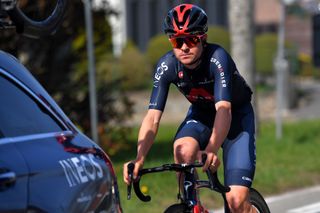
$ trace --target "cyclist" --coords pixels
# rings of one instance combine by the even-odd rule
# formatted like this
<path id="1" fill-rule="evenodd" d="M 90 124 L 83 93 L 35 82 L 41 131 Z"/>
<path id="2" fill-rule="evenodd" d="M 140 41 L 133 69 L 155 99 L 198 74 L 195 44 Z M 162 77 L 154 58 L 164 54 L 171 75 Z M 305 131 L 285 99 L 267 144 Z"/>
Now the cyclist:
<path id="1" fill-rule="evenodd" d="M 220 147 L 223 147 L 223 156 L 225 184 L 231 187 L 231 191 L 227 193 L 227 199 L 232 212 L 256 212 L 248 200 L 249 190 L 255 173 L 255 162 L 254 113 L 251 104 L 251 90 L 239 73 L 231 56 L 220 45 L 207 43 L 207 15 L 200 7 L 190 4 L 180 4 L 169 11 L 164 21 L 164 31 L 168 36 L 173 48 L 160 59 L 154 73 L 154 83 L 148 110 L 141 124 L 138 139 L 136 159 L 132 161 L 135 165 L 134 178 L 143 166 L 147 154 L 153 143 L 156 136 L 166 101 L 170 84 L 173 83 L 189 101 L 191 105 L 185 119 L 179 127 L 174 140 L 174 158 L 176 163 L 190 163 L 200 158 L 198 154 L 204 152 L 208 155 L 203 170 L 210 168 L 216 169 L 220 162 L 217 156 Z M 125 183 L 129 184 L 130 180 L 127 173 L 127 161 L 124 165 L 123 175 Z"/>

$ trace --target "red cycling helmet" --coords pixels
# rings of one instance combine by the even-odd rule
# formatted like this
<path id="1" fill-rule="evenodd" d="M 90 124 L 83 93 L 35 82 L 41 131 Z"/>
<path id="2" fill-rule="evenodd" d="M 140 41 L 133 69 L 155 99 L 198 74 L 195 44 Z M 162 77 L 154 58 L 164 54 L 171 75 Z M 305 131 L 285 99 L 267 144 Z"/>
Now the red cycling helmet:
<path id="1" fill-rule="evenodd" d="M 182 4 L 175 7 L 169 11 L 164 21 L 164 32 L 169 36 L 191 35 L 198 34 L 202 34 L 206 33 L 208 29 L 207 20 L 207 16 L 205 12 L 199 7 L 192 4 Z"/>

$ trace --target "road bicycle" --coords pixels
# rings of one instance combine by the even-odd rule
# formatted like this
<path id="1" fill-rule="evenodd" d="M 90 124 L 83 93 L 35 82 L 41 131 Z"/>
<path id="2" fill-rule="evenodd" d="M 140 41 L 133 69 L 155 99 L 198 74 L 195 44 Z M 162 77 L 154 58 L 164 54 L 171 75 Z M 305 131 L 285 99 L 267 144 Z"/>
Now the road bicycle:
<path id="1" fill-rule="evenodd" d="M 140 170 L 138 176 L 134 182 L 133 180 L 129 186 L 128 184 L 127 193 L 127 199 L 129 200 L 131 197 L 131 191 L 132 185 L 137 196 L 141 201 L 146 202 L 151 201 L 151 196 L 142 194 L 140 187 L 140 181 L 143 175 L 167 171 L 173 171 L 183 173 L 179 176 L 184 179 L 182 180 L 183 186 L 179 189 L 178 196 L 179 202 L 169 206 L 164 212 L 167 213 L 209 213 L 209 211 L 202 206 L 196 191 L 201 188 L 207 188 L 220 193 L 224 201 L 224 205 L 225 213 L 231 213 L 227 203 L 226 194 L 231 189 L 227 186 L 222 185 L 218 178 L 217 171 L 211 173 L 210 169 L 205 170 L 207 175 L 207 180 L 201 180 L 197 178 L 197 175 L 195 175 L 196 168 L 201 167 L 205 164 L 201 163 L 206 161 L 202 160 L 202 162 L 198 162 L 191 164 L 178 164 L 174 163 L 170 164 L 165 164 L 161 166 L 157 167 L 147 168 Z M 258 191 L 253 188 L 250 188 L 249 199 L 252 205 L 256 208 L 257 212 L 262 213 L 270 213 L 268 206 L 263 197 Z M 128 174 L 131 179 L 133 175 L 134 164 L 130 163 L 128 166 Z"/>
<path id="2" fill-rule="evenodd" d="M 36 21 L 31 18 L 29 18 L 19 6 L 19 0 L 0 0 L 0 29 L 15 28 L 17 33 L 25 35 L 31 37 L 36 37 L 36 38 L 53 34 L 61 23 L 64 17 L 67 7 L 68 0 L 56 0 L 56 4 L 51 14 L 43 20 Z"/>

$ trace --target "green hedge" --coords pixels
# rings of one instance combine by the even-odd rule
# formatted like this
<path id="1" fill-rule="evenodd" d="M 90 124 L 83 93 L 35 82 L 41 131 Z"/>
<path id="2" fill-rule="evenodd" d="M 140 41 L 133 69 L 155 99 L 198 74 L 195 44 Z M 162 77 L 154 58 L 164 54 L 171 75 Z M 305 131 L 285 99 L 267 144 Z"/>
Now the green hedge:
<path id="1" fill-rule="evenodd" d="M 276 56 L 277 48 L 277 35 L 275 34 L 264 34 L 256 36 L 255 43 L 255 47 L 256 65 L 256 69 L 258 73 L 270 75 L 273 71 L 273 61 Z"/>
<path id="2" fill-rule="evenodd" d="M 152 66 L 155 67 L 157 63 L 161 56 L 165 55 L 164 54 L 172 49 L 172 47 L 169 41 L 167 36 L 163 34 L 159 34 L 150 39 L 149 43 L 148 44 L 146 54 L 147 58 Z"/>
<path id="3" fill-rule="evenodd" d="M 147 59 L 145 55 L 140 52 L 136 46 L 129 42 L 118 61 L 119 63 L 119 71 L 124 81 L 122 85 L 124 89 L 129 90 L 137 90 L 146 88 L 149 84 L 149 82 L 151 78 L 151 73 L 152 67 L 151 69 L 150 63 Z"/>
<path id="4" fill-rule="evenodd" d="M 220 45 L 229 52 L 230 52 L 230 38 L 229 33 L 225 28 L 217 26 L 210 26 L 208 30 L 208 37 L 207 41 L 210 43 L 215 43 Z"/>

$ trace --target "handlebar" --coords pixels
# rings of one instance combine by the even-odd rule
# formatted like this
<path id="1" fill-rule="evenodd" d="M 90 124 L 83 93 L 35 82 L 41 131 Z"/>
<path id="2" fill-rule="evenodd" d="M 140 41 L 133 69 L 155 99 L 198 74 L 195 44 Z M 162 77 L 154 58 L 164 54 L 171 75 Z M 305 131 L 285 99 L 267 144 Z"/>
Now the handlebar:
<path id="1" fill-rule="evenodd" d="M 144 202 L 147 202 L 151 200 L 151 198 L 149 195 L 145 195 L 141 192 L 140 185 L 140 181 L 142 176 L 149 173 L 155 173 L 159 172 L 168 171 L 185 172 L 191 169 L 192 168 L 201 167 L 205 164 L 201 162 L 200 163 L 186 164 L 165 164 L 161 166 L 157 167 L 143 169 L 139 171 L 138 176 L 133 182 L 132 180 L 128 187 L 128 199 L 132 196 L 129 196 L 131 192 L 131 184 L 133 184 L 134 189 L 135 193 L 140 200 Z M 197 188 L 209 188 L 220 193 L 225 193 L 230 191 L 230 187 L 222 185 L 219 180 L 218 177 L 217 172 L 212 173 L 208 168 L 206 172 L 208 179 L 209 180 L 196 180 Z M 130 173 L 129 169 L 129 166 L 134 167 L 134 163 L 130 163 L 129 165 L 128 163 L 128 170 Z M 130 190 L 129 192 L 129 188 L 130 186 Z M 133 173 L 133 168 L 132 171 Z"/>
<path id="2" fill-rule="evenodd" d="M 35 21 L 27 17 L 21 10 L 17 5 L 17 0 L 0 0 L 0 11 L 7 14 L 10 18 L 12 22 L 8 23 L 0 23 L 4 27 L 4 28 L 9 27 L 15 27 L 17 32 L 25 35 L 29 37 L 40 37 L 49 35 L 53 34 L 61 23 L 64 17 L 65 11 L 66 13 L 67 5 L 69 0 L 57 0 L 55 8 L 51 14 L 44 20 L 40 21 Z M 4 21 L 0 19 L 0 22 Z"/>

